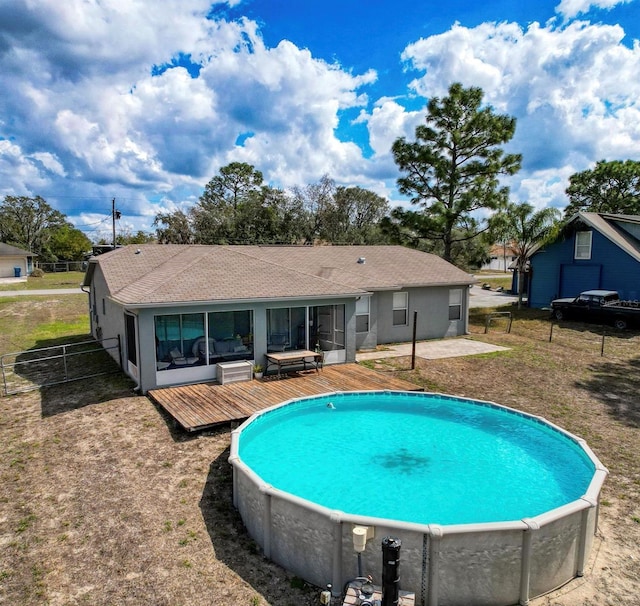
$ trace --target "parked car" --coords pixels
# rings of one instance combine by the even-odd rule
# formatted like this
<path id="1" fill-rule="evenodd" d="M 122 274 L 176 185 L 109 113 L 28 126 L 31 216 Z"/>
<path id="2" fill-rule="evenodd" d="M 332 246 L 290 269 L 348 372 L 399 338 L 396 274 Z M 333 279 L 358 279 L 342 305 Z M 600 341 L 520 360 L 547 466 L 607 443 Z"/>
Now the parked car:
<path id="1" fill-rule="evenodd" d="M 621 330 L 633 325 L 640 325 L 640 301 L 624 301 L 620 299 L 618 292 L 606 290 L 589 290 L 581 293 L 577 297 L 556 299 L 551 302 L 551 316 L 557 320 L 573 320 L 612 325 Z"/>

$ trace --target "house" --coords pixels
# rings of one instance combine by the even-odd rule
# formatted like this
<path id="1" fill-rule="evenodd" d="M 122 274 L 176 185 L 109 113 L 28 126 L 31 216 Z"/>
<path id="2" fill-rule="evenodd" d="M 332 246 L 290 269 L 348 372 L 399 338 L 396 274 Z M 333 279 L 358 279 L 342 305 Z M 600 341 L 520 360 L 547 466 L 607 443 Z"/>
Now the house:
<path id="1" fill-rule="evenodd" d="M 491 246 L 489 252 L 489 262 L 482 265 L 480 269 L 482 270 L 507 272 L 508 271 L 512 271 L 515 262 L 518 256 L 512 243 L 506 242 L 508 243 L 496 243 Z"/>
<path id="2" fill-rule="evenodd" d="M 582 291 L 594 289 L 617 290 L 623 299 L 635 300 L 640 298 L 640 216 L 580 212 L 572 217 L 555 240 L 534 252 L 530 258 L 530 282 L 529 305 L 533 307 L 547 307 L 554 298 L 577 296 Z"/>
<path id="3" fill-rule="evenodd" d="M 37 255 L 8 244 L 0 243 L 0 278 L 15 277 L 27 277 L 33 270 L 33 260 Z"/>
<path id="4" fill-rule="evenodd" d="M 413 311 L 417 311 L 416 338 L 431 339 L 467 333 L 469 288 L 475 279 L 437 256 L 398 246 L 224 246 L 147 244 L 127 246 L 90 259 L 83 286 L 88 291 L 92 334 L 98 339 L 119 337 L 122 348 L 120 364 L 144 392 L 157 387 L 215 380 L 217 363 L 242 360 L 263 364 L 266 352 L 303 349 L 322 350 L 325 364 L 352 362 L 358 349 L 372 348 L 381 343 L 410 341 L 413 333 Z"/>

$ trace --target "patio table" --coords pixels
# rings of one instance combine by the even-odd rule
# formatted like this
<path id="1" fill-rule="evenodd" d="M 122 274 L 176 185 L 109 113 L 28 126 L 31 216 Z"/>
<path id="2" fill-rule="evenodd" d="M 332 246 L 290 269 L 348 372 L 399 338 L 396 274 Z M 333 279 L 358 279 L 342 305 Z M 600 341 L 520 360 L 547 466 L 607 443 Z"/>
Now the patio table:
<path id="1" fill-rule="evenodd" d="M 279 378 L 283 368 L 302 365 L 305 371 L 308 364 L 318 372 L 322 361 L 322 353 L 309 350 L 291 350 L 283 352 L 270 352 L 265 354 L 266 360 L 265 375 L 270 367 L 277 367 L 277 373 Z"/>

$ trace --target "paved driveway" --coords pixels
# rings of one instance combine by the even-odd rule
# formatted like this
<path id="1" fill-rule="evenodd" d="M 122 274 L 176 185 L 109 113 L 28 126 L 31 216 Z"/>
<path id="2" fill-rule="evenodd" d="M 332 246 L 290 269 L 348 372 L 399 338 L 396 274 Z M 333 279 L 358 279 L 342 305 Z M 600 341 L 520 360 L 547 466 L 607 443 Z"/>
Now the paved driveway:
<path id="1" fill-rule="evenodd" d="M 506 305 L 510 305 L 518 302 L 518 296 L 501 292 L 484 290 L 480 287 L 474 286 L 474 288 L 470 289 L 469 305 L 473 308 L 482 307 L 494 307 Z"/>

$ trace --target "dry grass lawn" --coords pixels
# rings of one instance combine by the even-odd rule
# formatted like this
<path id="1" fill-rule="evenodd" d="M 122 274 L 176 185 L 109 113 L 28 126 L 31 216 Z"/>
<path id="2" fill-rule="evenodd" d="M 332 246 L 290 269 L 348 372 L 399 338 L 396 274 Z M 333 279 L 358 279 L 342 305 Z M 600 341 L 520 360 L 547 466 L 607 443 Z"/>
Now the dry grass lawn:
<path id="1" fill-rule="evenodd" d="M 131 384 L 119 377 L 106 377 L 0 399 L 0 605 L 131 605 L 178 606 L 243 605 L 304 606 L 318 603 L 318 592 L 265 559 L 247 535 L 231 503 L 231 470 L 228 463 L 229 427 L 192 436 L 175 429 L 147 398 L 133 394 Z M 637 606 L 640 587 L 637 546 L 640 541 L 640 336 L 633 334 L 607 338 L 604 357 L 600 356 L 600 337 L 593 327 L 558 328 L 549 344 L 549 321 L 528 311 L 518 315 L 510 335 L 497 328 L 483 335 L 483 312 L 476 312 L 470 337 L 512 348 L 506 353 L 431 361 L 419 360 L 415 371 L 407 370 L 408 358 L 375 362 L 379 372 L 392 373 L 436 391 L 491 400 L 541 415 L 585 439 L 610 471 L 602 497 L 600 528 L 585 576 L 531 604 L 561 606 Z M 12 350 L 18 340 L 7 333 L 34 319 L 22 301 L 0 301 L 0 353 Z M 64 301 L 35 301 L 41 317 L 63 315 Z"/>

